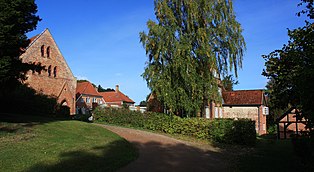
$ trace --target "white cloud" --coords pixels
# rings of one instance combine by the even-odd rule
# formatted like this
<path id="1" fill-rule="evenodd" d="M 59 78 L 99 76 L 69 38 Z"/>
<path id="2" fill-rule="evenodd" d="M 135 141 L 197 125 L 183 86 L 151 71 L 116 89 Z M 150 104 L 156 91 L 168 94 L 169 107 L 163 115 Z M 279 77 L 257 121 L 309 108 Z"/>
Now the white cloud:
<path id="1" fill-rule="evenodd" d="M 84 76 L 74 76 L 78 79 L 76 80 L 88 80 L 88 78 Z"/>

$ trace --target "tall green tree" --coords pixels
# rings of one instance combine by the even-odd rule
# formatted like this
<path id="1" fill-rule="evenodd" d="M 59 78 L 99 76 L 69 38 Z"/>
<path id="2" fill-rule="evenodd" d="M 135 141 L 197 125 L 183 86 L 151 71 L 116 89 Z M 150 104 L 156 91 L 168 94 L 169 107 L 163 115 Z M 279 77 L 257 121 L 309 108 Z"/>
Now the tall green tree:
<path id="1" fill-rule="evenodd" d="M 31 64 L 23 64 L 18 58 L 23 52 L 29 43 L 26 34 L 36 28 L 37 24 L 41 19 L 36 15 L 37 11 L 37 6 L 34 0 L 0 0 L 0 82 L 2 86 L 13 83 L 19 79 L 25 79 L 25 72 L 31 69 L 35 70 L 36 66 Z"/>
<path id="2" fill-rule="evenodd" d="M 228 75 L 223 78 L 222 83 L 223 86 L 226 91 L 233 91 L 233 89 L 234 85 L 238 85 L 240 83 L 232 77 L 234 76 L 232 75 Z"/>
<path id="3" fill-rule="evenodd" d="M 290 39 L 286 45 L 285 44 L 281 50 L 276 50 L 267 55 L 263 56 L 266 61 L 265 65 L 266 68 L 262 74 L 270 79 L 267 85 L 271 105 L 275 109 L 286 109 L 292 106 L 294 106 L 301 110 L 303 115 L 312 121 L 309 125 L 309 127 L 313 127 L 314 117 L 314 90 L 313 92 L 314 84 L 314 27 L 313 20 L 314 16 L 313 9 L 313 0 L 302 0 L 300 5 L 306 4 L 306 9 L 300 12 L 302 13 L 306 13 L 310 20 L 306 22 L 304 27 L 300 27 L 296 29 L 287 31 Z"/>
<path id="4" fill-rule="evenodd" d="M 240 24 L 236 20 L 231 0 L 154 0 L 156 21 L 151 20 L 147 21 L 148 33 L 140 32 L 140 41 L 142 42 L 148 56 L 147 66 L 142 76 L 146 80 L 151 91 L 157 94 L 158 99 L 173 113 L 184 113 L 193 115 L 201 111 L 204 115 L 204 109 L 210 100 L 219 101 L 221 99 L 218 93 L 218 86 L 217 79 L 214 73 L 218 72 L 222 76 L 226 75 L 229 71 L 234 71 L 237 75 L 237 69 L 242 66 L 242 60 L 245 44 Z"/>

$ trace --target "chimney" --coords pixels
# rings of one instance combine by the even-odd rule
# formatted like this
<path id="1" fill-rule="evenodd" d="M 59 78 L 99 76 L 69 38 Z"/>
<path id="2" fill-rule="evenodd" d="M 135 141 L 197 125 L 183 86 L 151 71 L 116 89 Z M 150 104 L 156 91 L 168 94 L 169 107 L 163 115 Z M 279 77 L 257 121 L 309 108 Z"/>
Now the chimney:
<path id="1" fill-rule="evenodd" d="M 115 91 L 118 92 L 119 92 L 119 85 L 116 85 L 116 87 Z"/>

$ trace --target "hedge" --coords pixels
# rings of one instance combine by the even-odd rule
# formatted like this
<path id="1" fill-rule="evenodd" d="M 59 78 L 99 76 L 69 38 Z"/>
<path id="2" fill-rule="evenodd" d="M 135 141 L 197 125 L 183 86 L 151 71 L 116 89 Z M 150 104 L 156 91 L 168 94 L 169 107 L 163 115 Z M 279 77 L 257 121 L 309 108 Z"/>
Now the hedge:
<path id="1" fill-rule="evenodd" d="M 164 114 L 151 112 L 147 113 L 143 113 L 126 109 L 100 108 L 96 108 L 93 112 L 94 118 L 96 122 L 98 122 L 136 128 L 163 132 L 169 134 L 179 134 L 189 136 L 196 138 L 206 140 L 210 140 L 219 143 L 233 144 L 246 145 L 255 145 L 256 140 L 255 122 L 248 119 L 241 119 L 237 120 L 229 119 L 218 119 L 210 120 L 202 118 L 181 118 L 176 116 L 172 116 Z"/>

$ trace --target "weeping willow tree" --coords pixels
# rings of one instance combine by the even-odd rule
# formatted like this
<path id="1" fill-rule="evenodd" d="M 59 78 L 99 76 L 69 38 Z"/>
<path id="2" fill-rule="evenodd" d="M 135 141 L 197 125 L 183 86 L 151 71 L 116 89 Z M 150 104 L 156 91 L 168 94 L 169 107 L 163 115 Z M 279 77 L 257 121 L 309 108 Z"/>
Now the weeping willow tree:
<path id="1" fill-rule="evenodd" d="M 140 40 L 146 50 L 148 58 L 143 76 L 152 92 L 156 93 L 158 99 L 174 114 L 182 113 L 194 116 L 199 112 L 203 112 L 209 101 L 221 102 L 221 97 L 218 92 L 218 83 L 215 74 L 216 72 L 223 76 L 227 75 L 231 71 L 237 75 L 237 69 L 242 67 L 242 59 L 245 48 L 245 44 L 240 24 L 236 20 L 231 0 L 154 0 L 156 21 L 151 20 L 147 21 L 148 33 L 140 32 Z"/>

